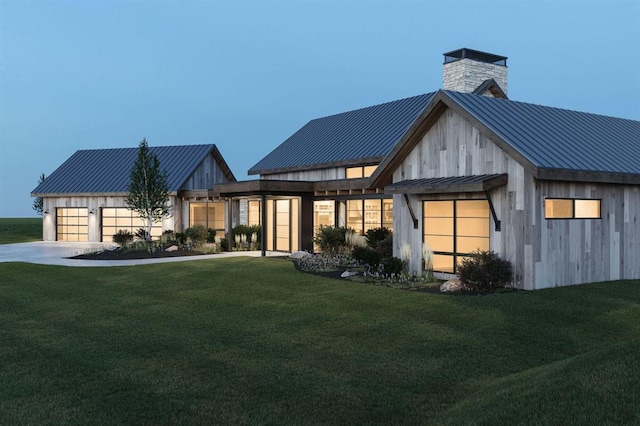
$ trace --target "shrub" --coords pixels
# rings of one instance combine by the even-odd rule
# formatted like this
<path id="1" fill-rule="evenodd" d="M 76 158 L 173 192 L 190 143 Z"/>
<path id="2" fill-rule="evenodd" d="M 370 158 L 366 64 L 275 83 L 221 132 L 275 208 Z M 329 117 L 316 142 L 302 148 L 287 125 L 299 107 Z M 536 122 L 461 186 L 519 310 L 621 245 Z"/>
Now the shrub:
<path id="1" fill-rule="evenodd" d="M 346 238 L 345 236 L 348 229 L 344 227 L 324 226 L 320 226 L 314 238 L 314 243 L 317 244 L 321 251 L 328 254 L 335 254 L 344 251 L 346 246 Z"/>
<path id="2" fill-rule="evenodd" d="M 261 237 L 261 225 L 241 225 L 234 226 L 231 233 L 231 239 L 235 244 L 236 248 L 241 250 L 248 249 L 256 250 L 260 247 Z"/>
<path id="3" fill-rule="evenodd" d="M 383 273 L 387 275 L 400 275 L 403 271 L 405 267 L 405 263 L 402 259 L 392 256 L 381 259 L 381 263 L 383 267 Z"/>
<path id="4" fill-rule="evenodd" d="M 373 228 L 366 231 L 365 237 L 367 245 L 372 249 L 376 249 L 378 243 L 382 241 L 391 236 L 391 231 L 387 228 L 382 227 L 378 228 Z"/>
<path id="5" fill-rule="evenodd" d="M 112 238 L 114 243 L 121 245 L 119 246 L 124 246 L 129 244 L 132 243 L 134 236 L 130 231 L 121 229 L 119 230 L 118 230 L 116 234 L 114 234 Z"/>
<path id="6" fill-rule="evenodd" d="M 175 235 L 175 241 L 178 245 L 182 245 L 186 244 L 187 238 L 187 237 L 186 233 L 178 232 L 177 232 L 173 235 Z"/>
<path id="7" fill-rule="evenodd" d="M 145 228 L 138 228 L 135 232 L 134 234 L 136 238 L 142 239 L 146 241 L 150 239 L 147 238 L 147 232 Z"/>
<path id="8" fill-rule="evenodd" d="M 375 250 L 380 254 L 381 258 L 389 257 L 393 257 L 393 236 L 390 232 L 390 234 L 382 240 L 378 241 L 376 244 Z"/>
<path id="9" fill-rule="evenodd" d="M 352 256 L 353 258 L 362 264 L 367 265 L 374 267 L 380 263 L 381 257 L 379 253 L 372 249 L 368 247 L 356 247 L 353 249 Z"/>
<path id="10" fill-rule="evenodd" d="M 202 225 L 197 224 L 185 230 L 186 237 L 187 237 L 195 247 L 200 246 L 204 244 L 207 240 L 208 234 L 208 230 Z"/>
<path id="11" fill-rule="evenodd" d="M 216 230 L 209 228 L 208 231 L 206 243 L 214 243 L 217 241 L 215 240 L 216 234 Z"/>
<path id="12" fill-rule="evenodd" d="M 495 252 L 491 251 L 477 250 L 469 257 L 462 260 L 458 267 L 458 273 L 461 281 L 477 290 L 486 291 L 505 286 L 511 282 L 512 278 L 512 267 L 510 262 L 499 257 Z"/>

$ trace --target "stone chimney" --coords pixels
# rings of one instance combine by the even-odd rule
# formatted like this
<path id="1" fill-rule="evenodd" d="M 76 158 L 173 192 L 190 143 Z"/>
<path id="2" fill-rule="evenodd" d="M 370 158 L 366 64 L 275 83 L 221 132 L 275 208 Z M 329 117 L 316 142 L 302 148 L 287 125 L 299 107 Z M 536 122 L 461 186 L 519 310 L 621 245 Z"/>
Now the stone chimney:
<path id="1" fill-rule="evenodd" d="M 508 87 L 507 80 L 507 57 L 506 57 L 464 48 L 444 53 L 443 78 L 443 89 L 468 93 L 484 94 L 488 92 L 494 96 L 501 90 L 506 97 Z M 496 84 L 499 88 L 495 88 Z"/>

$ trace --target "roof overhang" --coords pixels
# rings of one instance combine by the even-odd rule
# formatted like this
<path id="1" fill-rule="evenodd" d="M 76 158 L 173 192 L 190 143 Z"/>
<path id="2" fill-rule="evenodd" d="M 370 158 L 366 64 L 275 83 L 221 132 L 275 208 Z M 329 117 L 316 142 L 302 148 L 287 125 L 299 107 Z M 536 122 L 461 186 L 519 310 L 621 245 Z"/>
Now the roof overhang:
<path id="1" fill-rule="evenodd" d="M 259 179 L 261 180 L 255 180 L 225 183 L 216 185 L 208 192 L 213 196 L 235 196 L 258 195 L 290 195 L 293 193 L 298 194 L 313 193 L 313 189 L 314 182 L 304 181 L 295 181 L 273 180 Z"/>
<path id="2" fill-rule="evenodd" d="M 494 174 L 490 175 L 480 175 L 456 177 L 434 178 L 407 180 L 398 182 L 385 187 L 385 193 L 392 194 L 431 194 L 454 193 L 485 192 L 490 190 L 507 184 L 508 178 L 508 174 Z"/>
<path id="3" fill-rule="evenodd" d="M 248 172 L 249 175 L 264 175 L 313 170 L 317 170 L 342 167 L 373 165 L 380 163 L 385 157 L 377 156 L 375 157 L 369 157 L 345 160 L 323 163 L 319 163 L 295 166 L 267 169 L 250 169 Z"/>

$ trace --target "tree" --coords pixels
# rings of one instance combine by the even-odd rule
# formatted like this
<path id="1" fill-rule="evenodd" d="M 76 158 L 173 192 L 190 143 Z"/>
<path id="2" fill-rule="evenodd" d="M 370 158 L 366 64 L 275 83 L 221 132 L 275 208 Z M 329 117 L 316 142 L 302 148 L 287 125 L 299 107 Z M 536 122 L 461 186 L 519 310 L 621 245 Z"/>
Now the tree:
<path id="1" fill-rule="evenodd" d="M 36 197 L 33 202 L 32 207 L 38 214 L 42 216 L 43 214 L 43 198 L 41 197 Z M 45 174 L 43 173 L 39 176 L 38 185 L 42 184 L 44 182 L 45 178 Z"/>
<path id="2" fill-rule="evenodd" d="M 170 208 L 168 204 L 169 200 L 169 192 L 166 172 L 160 169 L 160 165 L 156 155 L 149 151 L 147 140 L 143 139 L 139 145 L 137 158 L 130 172 L 130 182 L 128 190 L 129 193 L 125 201 L 128 207 L 142 218 L 146 220 L 145 235 L 146 240 L 150 242 L 151 236 L 151 228 L 153 223 L 171 216 Z"/>

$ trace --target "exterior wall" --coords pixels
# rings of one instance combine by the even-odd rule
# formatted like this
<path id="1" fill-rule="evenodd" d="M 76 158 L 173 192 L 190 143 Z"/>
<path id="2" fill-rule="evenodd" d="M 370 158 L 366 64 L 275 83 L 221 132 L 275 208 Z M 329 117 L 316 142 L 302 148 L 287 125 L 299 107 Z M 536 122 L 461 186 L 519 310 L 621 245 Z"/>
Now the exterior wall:
<path id="1" fill-rule="evenodd" d="M 507 68 L 506 66 L 492 64 L 464 58 L 453 62 L 445 63 L 443 67 L 443 89 L 467 93 L 471 93 L 476 89 L 485 81 L 492 78 L 497 82 L 500 87 L 506 94 L 508 89 Z"/>
<path id="2" fill-rule="evenodd" d="M 49 213 L 44 215 L 43 222 L 43 241 L 56 241 L 56 208 L 77 207 L 86 207 L 90 211 L 94 211 L 94 214 L 89 214 L 88 227 L 88 242 L 99 242 L 101 237 L 100 208 L 109 207 L 127 207 L 125 201 L 125 197 L 120 196 L 116 197 L 100 196 L 94 197 L 43 197 L 43 211 L 48 211 Z M 172 230 L 177 229 L 176 224 L 181 220 L 180 207 L 181 202 L 178 198 L 171 196 L 169 205 L 174 206 L 173 210 L 174 216 L 163 220 L 162 225 L 164 230 Z"/>
<path id="3" fill-rule="evenodd" d="M 534 199 L 535 214 L 532 218 L 534 244 L 532 254 L 535 281 L 534 288 L 538 288 L 623 279 L 640 279 L 640 187 L 635 186 L 539 181 L 538 186 L 538 195 Z M 545 219 L 544 197 L 557 198 L 578 198 L 601 199 L 601 219 Z"/>
<path id="4" fill-rule="evenodd" d="M 278 180 L 305 181 L 319 181 L 328 180 L 345 179 L 345 167 L 339 167 L 337 168 L 321 169 L 272 174 L 261 175 L 261 179 Z"/>
<path id="5" fill-rule="evenodd" d="M 228 181 L 213 155 L 209 153 L 186 181 L 181 188 L 181 190 L 198 190 L 211 188 L 215 184 L 228 182 Z"/>
<path id="6" fill-rule="evenodd" d="M 533 282 L 533 268 L 525 269 L 525 253 L 531 253 L 531 248 L 526 248 L 527 244 L 531 245 L 530 229 L 525 226 L 527 219 L 527 208 L 535 197 L 527 196 L 534 188 L 533 178 L 520 164 L 510 157 L 487 137 L 483 135 L 465 119 L 449 109 L 429 130 L 393 174 L 393 182 L 414 179 L 509 173 L 508 185 L 489 191 L 503 231 L 497 232 L 492 217 L 490 221 L 490 248 L 510 261 L 514 267 L 515 285 L 521 288 L 526 288 L 528 284 Z M 419 223 L 418 229 L 413 229 L 412 220 L 403 195 L 394 195 L 394 255 L 400 257 L 402 244 L 408 242 L 412 248 L 412 256 L 410 262 L 410 271 L 418 274 L 422 272 L 422 233 L 423 200 L 454 199 L 486 199 L 485 193 L 468 193 L 464 194 L 412 195 L 409 198 Z"/>

